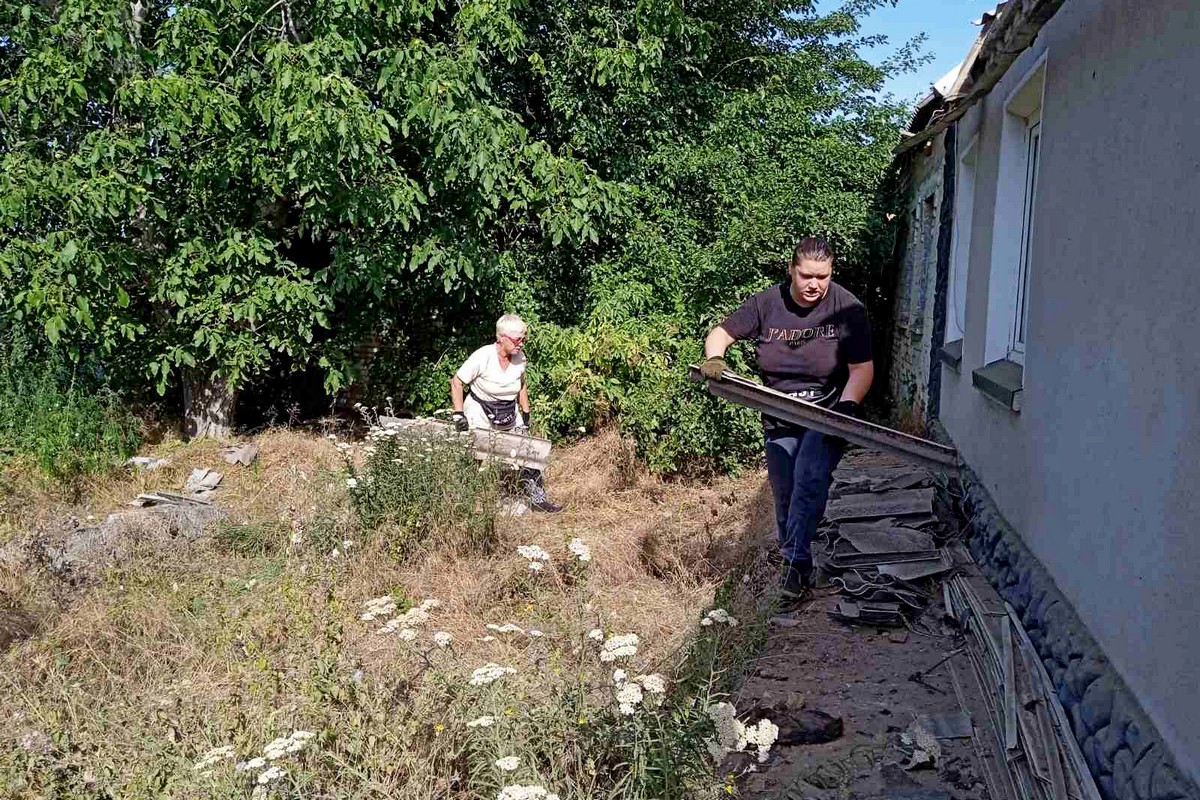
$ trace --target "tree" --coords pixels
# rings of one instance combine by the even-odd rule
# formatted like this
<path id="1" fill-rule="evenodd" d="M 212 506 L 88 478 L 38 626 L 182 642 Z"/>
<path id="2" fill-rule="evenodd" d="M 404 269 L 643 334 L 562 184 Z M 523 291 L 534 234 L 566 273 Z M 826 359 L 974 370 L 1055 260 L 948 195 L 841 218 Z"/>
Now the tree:
<path id="1" fill-rule="evenodd" d="M 194 432 L 225 432 L 236 391 L 272 366 L 320 366 L 332 391 L 353 377 L 352 345 L 371 333 L 400 346 L 404 363 L 387 386 L 417 411 L 442 404 L 449 359 L 469 349 L 501 310 L 520 310 L 537 323 L 533 347 L 544 368 L 535 379 L 556 399 L 547 420 L 560 431 L 626 412 L 645 447 L 677 420 L 667 412 L 638 423 L 632 402 L 665 381 L 673 387 L 696 334 L 736 292 L 761 283 L 798 230 L 830 230 L 853 258 L 870 229 L 872 195 L 897 134 L 897 109 L 872 98 L 893 63 L 874 68 L 858 56 L 857 17 L 887 0 L 854 0 L 841 12 L 820 17 L 808 0 L 459 0 L 186 0 L 171 5 L 103 0 L 42 0 L 0 9 L 0 24 L 13 33 L 0 40 L 0 308 L 71 353 L 95 352 L 111 372 L 166 389 L 184 386 Z M 710 454 L 670 432 L 661 465 L 678 465 L 677 453 Z M 614 341 L 612 358 L 587 341 Z M 739 426 L 725 423 L 714 448 Z"/>

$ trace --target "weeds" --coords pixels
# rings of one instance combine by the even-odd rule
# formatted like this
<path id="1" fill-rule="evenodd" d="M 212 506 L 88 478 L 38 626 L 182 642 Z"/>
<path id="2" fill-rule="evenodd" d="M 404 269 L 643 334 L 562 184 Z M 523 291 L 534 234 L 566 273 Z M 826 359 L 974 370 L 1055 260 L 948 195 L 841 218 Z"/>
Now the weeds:
<path id="1" fill-rule="evenodd" d="M 479 464 L 470 449 L 470 438 L 455 434 L 414 436 L 394 427 L 372 427 L 363 465 L 359 469 L 347 458 L 347 485 L 350 490 L 351 505 L 364 531 L 385 537 L 390 553 L 402 559 L 419 545 L 436 539 L 438 547 L 456 552 L 487 551 L 495 544 L 495 522 L 501 472 L 494 463 Z"/>
<path id="2" fill-rule="evenodd" d="M 28 458 L 48 477 L 77 487 L 78 480 L 85 475 L 105 471 L 120 463 L 136 450 L 139 441 L 137 422 L 110 391 L 80 375 L 80 367 L 36 354 L 20 340 L 10 336 L 0 344 L 0 458 Z"/>

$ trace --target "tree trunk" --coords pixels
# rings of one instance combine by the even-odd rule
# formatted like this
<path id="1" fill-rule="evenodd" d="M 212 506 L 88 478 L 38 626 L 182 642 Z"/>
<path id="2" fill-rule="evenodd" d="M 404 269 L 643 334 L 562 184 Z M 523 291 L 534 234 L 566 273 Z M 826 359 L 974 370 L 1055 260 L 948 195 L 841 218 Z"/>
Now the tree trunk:
<path id="1" fill-rule="evenodd" d="M 187 438 L 203 438 L 228 439 L 233 437 L 233 419 L 237 394 L 223 379 L 207 376 L 191 371 L 184 379 L 183 394 L 184 432 Z"/>

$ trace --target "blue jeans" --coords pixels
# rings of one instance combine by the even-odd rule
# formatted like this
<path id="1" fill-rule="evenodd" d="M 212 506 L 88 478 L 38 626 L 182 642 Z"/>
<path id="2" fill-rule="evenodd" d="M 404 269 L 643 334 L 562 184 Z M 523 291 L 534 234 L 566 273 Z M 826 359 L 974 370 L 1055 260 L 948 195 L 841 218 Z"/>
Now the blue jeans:
<path id="1" fill-rule="evenodd" d="M 774 496 L 777 527 L 783 560 L 812 566 L 811 543 L 825 511 L 832 475 L 843 453 L 845 443 L 815 431 L 794 427 L 780 427 L 765 432 L 768 474 Z"/>

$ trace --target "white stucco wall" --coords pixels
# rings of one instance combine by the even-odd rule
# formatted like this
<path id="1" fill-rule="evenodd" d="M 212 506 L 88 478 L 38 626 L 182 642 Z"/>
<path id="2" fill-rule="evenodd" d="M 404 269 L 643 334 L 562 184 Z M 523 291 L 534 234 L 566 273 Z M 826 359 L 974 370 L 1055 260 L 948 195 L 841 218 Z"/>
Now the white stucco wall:
<path id="1" fill-rule="evenodd" d="M 1200 778 L 1200 262 L 1200 3 L 1195 0 L 1068 0 L 985 101 L 960 122 L 959 142 L 978 137 L 962 370 L 944 369 L 941 408 L 945 426 L 1007 517 L 1050 572 L 1155 722 L 1183 768 Z M 999 155 L 1005 98 L 1044 54 L 1046 60 L 1041 159 L 1031 261 L 1029 329 L 1022 408 L 1018 414 L 989 400 L 971 385 L 971 372 L 984 364 L 988 327 L 996 325 L 995 275 L 1013 264 L 991 264 Z"/>

